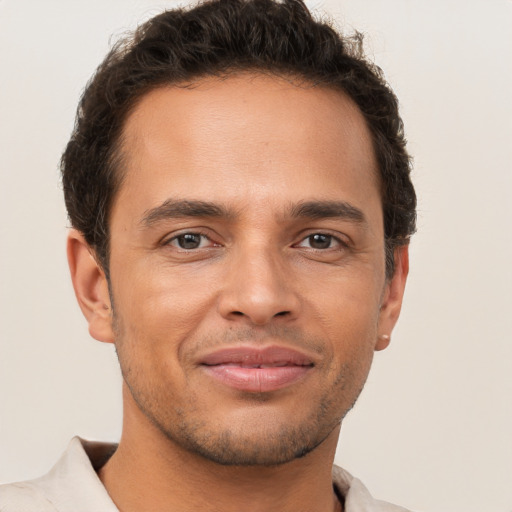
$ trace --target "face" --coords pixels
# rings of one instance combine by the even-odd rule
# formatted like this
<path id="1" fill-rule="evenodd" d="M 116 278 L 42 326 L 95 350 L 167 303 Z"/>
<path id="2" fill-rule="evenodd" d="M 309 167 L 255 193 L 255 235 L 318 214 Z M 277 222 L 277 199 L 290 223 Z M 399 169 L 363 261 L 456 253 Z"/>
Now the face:
<path id="1" fill-rule="evenodd" d="M 127 407 L 155 426 L 172 443 L 222 464 L 279 464 L 304 455 L 322 443 L 337 427 L 360 393 L 367 376 L 379 334 L 389 334 L 398 313 L 390 315 L 390 305 L 394 304 L 393 282 L 385 279 L 383 220 L 376 165 L 369 134 L 361 114 L 348 98 L 336 91 L 295 85 L 283 79 L 241 74 L 223 80 L 207 79 L 190 88 L 161 88 L 146 95 L 130 115 L 124 128 L 125 177 L 112 209 L 110 270 L 113 314 L 109 328 L 90 330 L 98 339 L 115 342 L 128 392 Z"/>

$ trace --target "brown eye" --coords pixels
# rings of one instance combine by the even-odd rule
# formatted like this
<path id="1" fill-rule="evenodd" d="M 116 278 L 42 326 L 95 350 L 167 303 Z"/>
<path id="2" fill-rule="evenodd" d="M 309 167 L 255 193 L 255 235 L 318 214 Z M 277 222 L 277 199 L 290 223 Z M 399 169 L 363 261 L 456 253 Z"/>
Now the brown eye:
<path id="1" fill-rule="evenodd" d="M 310 235 L 307 239 L 311 248 L 318 249 L 327 249 L 331 247 L 333 239 L 333 236 L 326 234 L 317 233 L 317 234 Z"/>
<path id="2" fill-rule="evenodd" d="M 194 249 L 199 247 L 201 242 L 201 235 L 195 234 L 185 234 L 177 237 L 177 241 L 180 248 L 187 249 Z"/>
<path id="3" fill-rule="evenodd" d="M 198 233 L 185 233 L 175 237 L 170 241 L 170 245 L 172 245 L 181 249 L 190 250 L 201 248 L 208 240 L 205 236 Z"/>
<path id="4" fill-rule="evenodd" d="M 341 239 L 336 236 L 326 233 L 318 232 L 307 236 L 298 243 L 295 247 L 307 249 L 320 250 L 333 250 L 340 249 L 347 246 Z"/>

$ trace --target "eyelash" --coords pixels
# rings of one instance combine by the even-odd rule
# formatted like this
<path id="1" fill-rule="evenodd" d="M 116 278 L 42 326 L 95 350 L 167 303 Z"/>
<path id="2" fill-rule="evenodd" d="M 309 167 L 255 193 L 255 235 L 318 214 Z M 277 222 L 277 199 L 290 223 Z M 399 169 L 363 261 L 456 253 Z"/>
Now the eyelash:
<path id="1" fill-rule="evenodd" d="M 313 232 L 302 238 L 299 243 L 293 245 L 293 247 L 305 247 L 301 245 L 308 240 L 311 242 L 313 237 L 323 237 L 328 239 L 329 247 L 317 248 L 319 247 L 309 247 L 309 249 L 321 252 L 331 250 L 335 250 L 340 248 L 347 248 L 348 244 L 340 238 L 329 233 L 321 232 Z M 180 238 L 191 237 L 200 237 L 199 244 L 204 240 L 207 240 L 213 243 L 213 247 L 220 246 L 220 244 L 216 244 L 207 234 L 194 231 L 189 231 L 178 234 L 166 241 L 165 241 L 163 245 L 167 245 L 175 247 L 176 249 L 188 252 L 200 249 L 210 248 L 208 247 L 182 247 L 178 246 L 179 240 Z M 338 246 L 334 247 L 329 246 L 334 242 Z M 174 241 L 177 244 L 173 244 Z"/>
<path id="2" fill-rule="evenodd" d="M 334 250 L 342 248 L 347 248 L 348 246 L 347 242 L 343 241 L 341 238 L 330 233 L 320 232 L 313 232 L 302 238 L 300 242 L 293 247 L 301 247 L 301 244 L 305 242 L 309 239 L 311 243 L 312 237 L 324 237 L 329 239 L 329 245 L 334 242 L 338 247 L 328 247 L 322 248 L 308 247 L 311 249 L 317 251 L 321 251 Z"/>
<path id="3" fill-rule="evenodd" d="M 195 231 L 188 231 L 186 232 L 180 233 L 169 239 L 169 240 L 165 241 L 163 245 L 167 245 L 175 247 L 176 249 L 189 252 L 198 249 L 205 249 L 205 247 L 201 247 L 191 248 L 181 247 L 172 243 L 176 242 L 177 245 L 180 238 L 184 238 L 188 236 L 195 237 L 201 237 L 200 244 L 203 240 L 207 240 L 214 244 L 212 246 L 220 246 L 220 244 L 217 244 L 211 240 L 211 239 L 207 234 Z"/>

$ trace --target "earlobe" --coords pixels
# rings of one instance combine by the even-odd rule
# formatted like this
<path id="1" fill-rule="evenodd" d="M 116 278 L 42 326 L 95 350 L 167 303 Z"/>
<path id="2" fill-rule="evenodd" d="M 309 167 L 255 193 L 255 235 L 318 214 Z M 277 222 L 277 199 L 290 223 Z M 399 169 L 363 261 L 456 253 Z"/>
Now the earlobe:
<path id="1" fill-rule="evenodd" d="M 387 281 L 380 309 L 379 319 L 378 334 L 375 346 L 375 350 L 383 350 L 389 345 L 390 341 L 391 333 L 399 317 L 409 268 L 408 245 L 397 247 L 394 254 L 395 262 L 395 268 L 393 276 Z"/>
<path id="2" fill-rule="evenodd" d="M 375 346 L 375 350 L 377 351 L 384 350 L 390 344 L 391 338 L 389 334 L 379 334 L 377 338 L 377 342 Z"/>
<path id="3" fill-rule="evenodd" d="M 114 338 L 112 324 L 112 311 L 107 280 L 103 270 L 97 261 L 92 250 L 78 230 L 71 229 L 68 235 L 67 244 L 67 253 L 72 282 L 78 303 L 89 325 L 89 332 L 93 338 L 103 342 L 114 343 Z"/>

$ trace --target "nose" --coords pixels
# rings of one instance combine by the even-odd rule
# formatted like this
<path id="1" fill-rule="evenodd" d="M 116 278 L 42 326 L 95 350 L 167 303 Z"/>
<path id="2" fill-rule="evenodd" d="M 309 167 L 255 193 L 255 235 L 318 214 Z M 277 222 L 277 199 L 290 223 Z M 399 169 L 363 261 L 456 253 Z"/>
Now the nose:
<path id="1" fill-rule="evenodd" d="M 300 305 L 299 297 L 294 288 L 295 284 L 288 267 L 279 255 L 272 251 L 253 248 L 245 251 L 241 251 L 231 259 L 230 264 L 219 302 L 219 312 L 225 318 L 231 320 L 244 320 L 253 325 L 262 326 L 277 320 L 288 321 L 295 319 L 299 313 Z"/>

